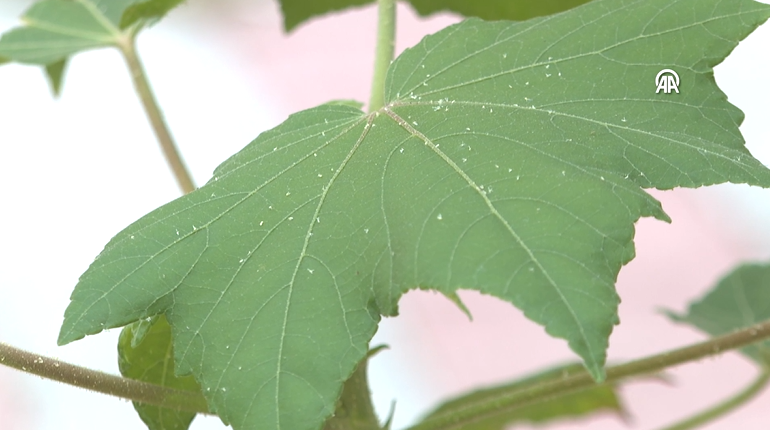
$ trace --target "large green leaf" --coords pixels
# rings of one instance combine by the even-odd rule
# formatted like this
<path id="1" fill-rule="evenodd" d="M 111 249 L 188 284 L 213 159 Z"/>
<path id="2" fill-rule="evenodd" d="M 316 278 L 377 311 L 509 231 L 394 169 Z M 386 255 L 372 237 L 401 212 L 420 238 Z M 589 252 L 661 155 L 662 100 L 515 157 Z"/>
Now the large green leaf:
<path id="1" fill-rule="evenodd" d="M 747 264 L 739 267 L 726 276 L 703 298 L 691 304 L 687 313 L 682 315 L 669 311 L 665 313 L 675 321 L 690 324 L 711 335 L 716 336 L 753 325 L 770 319 L 770 264 Z M 758 363 L 766 366 L 770 365 L 770 341 L 763 341 L 741 349 L 743 353 Z"/>
<path id="2" fill-rule="evenodd" d="M 513 20 L 517 21 L 557 13 L 577 6 L 586 3 L 591 0 L 476 0 L 472 1 L 464 0 L 407 0 L 421 16 L 425 16 L 444 11 L 457 13 L 467 17 L 476 17 L 488 20 Z M 354 7 L 358 7 L 377 2 L 374 0 L 279 0 L 283 13 L 285 30 L 290 31 L 300 24 L 314 17 Z"/>
<path id="3" fill-rule="evenodd" d="M 207 185 L 146 215 L 113 238 L 82 277 L 74 291 L 58 340 L 63 343 L 164 312 L 172 326 L 178 374 L 194 373 L 214 410 L 236 429 L 317 429 L 332 412 L 342 385 L 365 354 L 381 315 L 395 315 L 400 296 L 411 288 L 432 288 L 450 295 L 460 288 L 475 289 L 513 303 L 552 335 L 567 340 L 595 378 L 602 379 L 609 334 L 617 321 L 618 298 L 613 285 L 621 266 L 633 258 L 633 224 L 641 215 L 667 219 L 658 202 L 641 188 L 695 187 L 728 181 L 770 187 L 770 172 L 748 153 L 737 127 L 743 116 L 715 85 L 711 69 L 770 14 L 770 7 L 750 1 L 686 0 L 596 0 L 564 14 L 517 23 L 468 20 L 428 37 L 393 62 L 387 77 L 386 106 L 370 115 L 345 105 L 325 105 L 297 113 L 219 166 Z M 653 80 L 663 67 L 680 73 L 679 93 L 657 93 Z"/>
<path id="4" fill-rule="evenodd" d="M 515 424 L 530 423 L 544 423 L 561 419 L 574 418 L 592 414 L 609 412 L 622 415 L 626 413 L 616 393 L 616 386 L 612 384 L 601 384 L 588 389 L 551 398 L 545 401 L 510 410 L 500 406 L 500 413 L 483 416 L 458 428 L 458 430 L 503 430 Z M 422 421 L 428 421 L 442 416 L 453 415 L 460 411 L 471 410 L 477 405 L 497 402 L 506 396 L 532 387 L 539 384 L 559 379 L 580 370 L 581 365 L 568 365 L 546 371 L 524 379 L 495 387 L 480 390 L 448 400 L 426 416 Z"/>
<path id="5" fill-rule="evenodd" d="M 149 321 L 143 320 L 125 327 L 121 333 L 118 345 L 119 366 L 122 376 L 176 389 L 200 392 L 201 388 L 192 376 L 178 377 L 174 374 L 174 365 L 171 329 L 165 317 L 161 315 Z M 187 430 L 196 414 L 182 411 L 178 411 L 134 402 L 134 406 L 137 411 L 150 430 Z"/>

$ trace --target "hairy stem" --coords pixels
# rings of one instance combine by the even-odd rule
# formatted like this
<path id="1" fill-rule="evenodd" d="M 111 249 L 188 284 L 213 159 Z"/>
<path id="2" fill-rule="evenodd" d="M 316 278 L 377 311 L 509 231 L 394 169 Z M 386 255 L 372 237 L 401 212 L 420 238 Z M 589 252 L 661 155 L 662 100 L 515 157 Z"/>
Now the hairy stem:
<path id="1" fill-rule="evenodd" d="M 408 430 L 443 430 L 460 429 L 469 424 L 481 419 L 492 417 L 562 395 L 592 387 L 596 384 L 588 372 L 581 370 L 556 381 L 550 381 L 493 399 L 470 405 L 463 409 L 437 416 L 409 428 Z M 624 378 L 657 372 L 669 367 L 704 358 L 770 338 L 770 320 L 693 345 L 607 368 L 607 377 L 604 383 L 614 382 Z"/>
<path id="2" fill-rule="evenodd" d="M 134 401 L 182 411 L 210 414 L 208 406 L 204 397 L 200 393 L 169 388 L 136 380 L 124 378 L 106 373 L 77 366 L 54 359 L 27 352 L 0 342 L 0 363 L 7 366 L 39 376 L 82 388 Z"/>
<path id="3" fill-rule="evenodd" d="M 206 401 L 200 393 L 173 389 L 92 370 L 27 352 L 0 342 L 0 364 L 50 379 L 102 393 L 161 407 L 199 413 L 209 413 Z M 594 386 L 595 382 L 585 370 L 580 370 L 561 379 L 540 384 L 494 399 L 475 404 L 449 414 L 440 415 L 409 428 L 408 430 L 445 430 L 458 429 L 472 422 L 504 413 L 568 393 L 575 392 Z M 666 368 L 718 354 L 770 338 L 770 320 L 704 342 L 607 368 L 607 384 L 624 378 L 656 372 Z M 749 389 L 724 404 L 729 408 L 733 403 L 743 401 L 744 397 L 754 395 L 753 390 Z M 726 407 L 717 408 L 716 414 Z"/>
<path id="4" fill-rule="evenodd" d="M 132 35 L 119 45 L 121 51 L 129 68 L 135 89 L 139 97 L 166 159 L 175 177 L 180 188 L 184 194 L 194 191 L 196 187 L 172 137 L 147 78 L 142 64 L 137 54 L 134 35 Z"/>
<path id="5" fill-rule="evenodd" d="M 388 68 L 394 57 L 395 43 L 396 9 L 396 4 L 395 0 L 378 0 L 378 22 L 375 63 L 369 106 L 369 113 L 373 112 L 379 109 L 384 105 L 385 89 L 385 80 Z"/>
<path id="6" fill-rule="evenodd" d="M 770 381 L 770 370 L 765 369 L 752 384 L 736 395 L 695 415 L 673 425 L 665 427 L 663 430 L 688 430 L 695 429 L 728 413 L 752 399 L 764 389 Z"/>

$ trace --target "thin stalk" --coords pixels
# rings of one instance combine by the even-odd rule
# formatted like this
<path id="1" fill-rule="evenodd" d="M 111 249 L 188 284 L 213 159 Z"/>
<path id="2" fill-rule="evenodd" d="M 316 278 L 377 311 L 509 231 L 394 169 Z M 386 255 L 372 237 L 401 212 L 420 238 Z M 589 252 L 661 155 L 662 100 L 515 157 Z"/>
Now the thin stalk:
<path id="1" fill-rule="evenodd" d="M 160 145 L 167 162 L 172 171 L 181 190 L 185 194 L 194 191 L 196 187 L 172 137 L 147 78 L 142 64 L 136 50 L 134 34 L 124 40 L 119 46 L 130 72 L 134 86 Z"/>
<path id="2" fill-rule="evenodd" d="M 698 428 L 701 426 L 727 414 L 755 397 L 767 386 L 770 381 L 770 370 L 765 369 L 752 384 L 736 395 L 695 415 L 670 426 L 660 430 L 689 430 Z"/>
<path id="3" fill-rule="evenodd" d="M 380 109 L 384 105 L 385 89 L 385 81 L 388 68 L 394 57 L 395 43 L 396 11 L 396 4 L 395 0 L 378 0 L 378 22 L 375 63 L 369 106 L 370 113 Z"/>
<path id="4" fill-rule="evenodd" d="M 209 413 L 206 401 L 200 393 L 173 389 L 92 370 L 27 352 L 0 342 L 0 364 L 43 377 L 94 391 L 160 407 L 199 413 Z M 408 430 L 445 430 L 458 429 L 475 421 L 515 410 L 545 400 L 592 387 L 596 383 L 584 369 L 575 373 L 567 374 L 560 380 L 539 384 L 494 400 L 476 404 L 450 414 L 440 415 L 409 428 Z M 607 368 L 607 378 L 603 383 L 610 383 L 625 378 L 657 372 L 669 367 L 704 358 L 770 338 L 770 320 L 690 346 Z"/>
<path id="5" fill-rule="evenodd" d="M 585 370 L 580 370 L 559 380 L 546 382 L 494 399 L 470 405 L 464 409 L 437 416 L 409 428 L 408 430 L 445 430 L 460 429 L 469 424 L 479 420 L 510 412 L 545 400 L 592 387 L 597 384 Z M 770 338 L 770 320 L 690 346 L 651 356 L 620 365 L 608 367 L 606 371 L 607 377 L 604 383 L 614 382 L 624 378 L 652 373 L 680 364 L 704 358 Z"/>
<path id="6" fill-rule="evenodd" d="M 22 350 L 0 342 L 0 364 L 49 379 L 97 392 L 151 405 L 182 411 L 210 414 L 206 400 L 200 393 L 169 388 L 132 379 L 125 378 L 63 362 L 59 360 L 45 357 Z"/>

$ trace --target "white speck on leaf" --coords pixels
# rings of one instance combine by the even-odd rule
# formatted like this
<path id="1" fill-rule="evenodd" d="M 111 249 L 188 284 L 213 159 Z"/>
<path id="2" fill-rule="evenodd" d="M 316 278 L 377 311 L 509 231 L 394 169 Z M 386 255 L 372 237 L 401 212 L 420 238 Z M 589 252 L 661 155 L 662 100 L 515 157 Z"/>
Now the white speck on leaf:
<path id="1" fill-rule="evenodd" d="M 440 213 L 439 213 L 436 218 L 438 220 L 442 220 L 443 218 L 442 214 Z"/>

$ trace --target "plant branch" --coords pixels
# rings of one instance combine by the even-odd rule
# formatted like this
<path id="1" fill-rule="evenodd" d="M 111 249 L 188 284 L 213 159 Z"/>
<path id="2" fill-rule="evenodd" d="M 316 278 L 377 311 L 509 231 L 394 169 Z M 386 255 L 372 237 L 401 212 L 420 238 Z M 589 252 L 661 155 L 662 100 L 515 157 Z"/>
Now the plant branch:
<path id="1" fill-rule="evenodd" d="M 460 429 L 464 426 L 479 420 L 508 412 L 555 397 L 589 388 L 596 384 L 588 372 L 582 369 L 557 380 L 545 382 L 492 400 L 486 400 L 443 415 L 437 415 L 430 419 L 412 426 L 407 430 L 443 430 Z M 624 378 L 657 372 L 676 365 L 704 358 L 770 338 L 770 320 L 693 345 L 607 368 L 607 377 L 604 383 L 614 382 Z"/>
<path id="2" fill-rule="evenodd" d="M 396 9 L 396 4 L 395 0 L 378 0 L 378 23 L 375 64 L 369 106 L 369 113 L 373 112 L 379 109 L 384 105 L 385 91 L 385 81 L 388 68 L 394 57 L 395 43 Z"/>
<path id="3" fill-rule="evenodd" d="M 134 86 L 157 138 L 167 162 L 173 173 L 181 190 L 185 194 L 194 191 L 196 187 L 172 137 L 147 78 L 142 64 L 136 50 L 135 37 L 132 33 L 119 47 L 130 71 Z"/>
<path id="4" fill-rule="evenodd" d="M 697 428 L 722 416 L 732 411 L 752 399 L 764 389 L 770 381 L 770 370 L 764 369 L 754 382 L 742 391 L 734 396 L 695 415 L 673 425 L 665 427 L 663 430 L 689 430 Z"/>
<path id="5" fill-rule="evenodd" d="M 90 390 L 134 401 L 176 410 L 199 413 L 210 414 L 206 400 L 201 393 L 174 389 L 130 379 L 120 377 L 103 372 L 77 366 L 54 359 L 31 353 L 0 342 L 0 364 L 43 377 Z"/>

